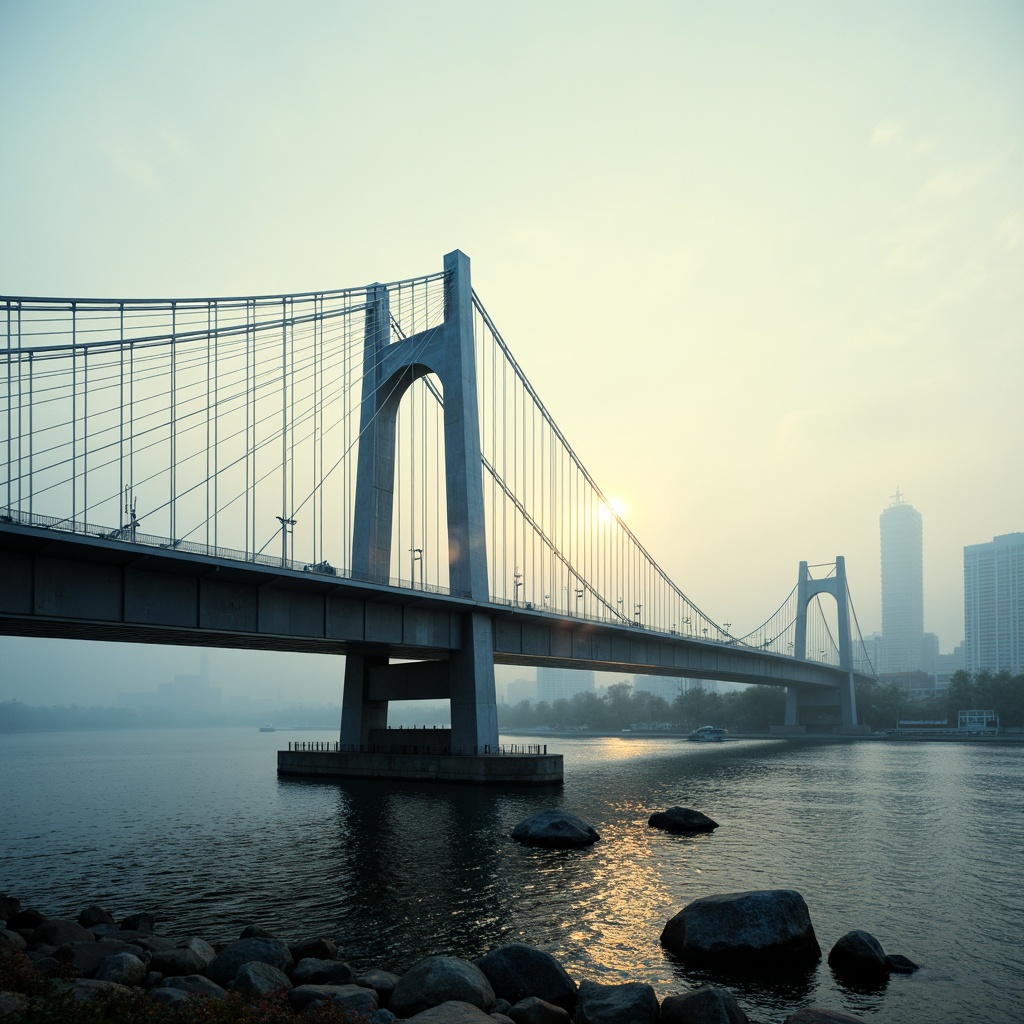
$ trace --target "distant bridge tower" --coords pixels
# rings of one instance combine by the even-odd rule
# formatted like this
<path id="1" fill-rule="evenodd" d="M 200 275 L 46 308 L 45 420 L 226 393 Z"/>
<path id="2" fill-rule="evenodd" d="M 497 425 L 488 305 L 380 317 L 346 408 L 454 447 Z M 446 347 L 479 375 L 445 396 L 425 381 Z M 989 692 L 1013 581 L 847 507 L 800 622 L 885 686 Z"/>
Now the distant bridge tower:
<path id="1" fill-rule="evenodd" d="M 433 372 L 442 383 L 450 583 L 451 594 L 483 603 L 489 601 L 481 452 L 469 258 L 458 250 L 444 256 L 445 284 L 444 323 L 391 344 L 388 293 L 383 286 L 372 289 L 365 321 L 363 386 L 354 519 L 352 568 L 355 578 L 386 584 L 390 575 L 398 409 L 405 392 L 416 379 Z M 390 665 L 388 656 L 351 652 L 347 655 L 340 740 L 343 747 L 387 746 L 387 702 L 394 699 L 450 699 L 452 754 L 478 754 L 498 746 L 492 625 L 488 615 L 469 612 L 462 616 L 460 641 L 448 660 Z"/>
<path id="2" fill-rule="evenodd" d="M 797 612 L 793 656 L 804 661 L 807 655 L 807 605 L 817 594 L 829 594 L 836 600 L 838 617 L 838 638 L 840 667 L 848 674 L 838 690 L 810 690 L 791 686 L 787 688 L 785 726 L 790 727 L 805 725 L 807 717 L 827 714 L 831 718 L 837 718 L 840 731 L 855 730 L 858 724 L 854 686 L 853 652 L 845 562 L 844 556 L 836 556 L 834 575 L 822 580 L 811 579 L 807 561 L 800 562 L 797 592 Z"/>

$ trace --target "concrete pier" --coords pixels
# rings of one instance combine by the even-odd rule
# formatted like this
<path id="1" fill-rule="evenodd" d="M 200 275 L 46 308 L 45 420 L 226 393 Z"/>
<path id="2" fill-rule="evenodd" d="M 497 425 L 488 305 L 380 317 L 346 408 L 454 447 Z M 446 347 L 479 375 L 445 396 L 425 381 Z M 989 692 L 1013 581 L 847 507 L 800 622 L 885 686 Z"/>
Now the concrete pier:
<path id="1" fill-rule="evenodd" d="M 563 757 L 559 754 L 488 754 L 458 755 L 435 753 L 401 753 L 390 751 L 371 753 L 322 749 L 278 751 L 278 776 L 291 777 L 334 778 L 367 778 L 466 783 L 495 786 L 544 785 L 560 785 L 563 780 Z"/>

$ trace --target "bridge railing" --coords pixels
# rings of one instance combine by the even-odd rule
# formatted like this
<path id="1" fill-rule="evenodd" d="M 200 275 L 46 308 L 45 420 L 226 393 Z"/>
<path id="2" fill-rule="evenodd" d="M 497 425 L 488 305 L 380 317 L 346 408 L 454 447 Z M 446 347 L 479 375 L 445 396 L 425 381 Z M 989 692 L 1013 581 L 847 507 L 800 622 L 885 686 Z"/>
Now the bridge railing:
<path id="1" fill-rule="evenodd" d="M 326 741 L 288 741 L 288 752 L 326 753 L 395 754 L 430 755 L 449 755 L 460 752 L 447 745 L 409 744 L 379 744 L 357 745 Z M 500 744 L 484 746 L 483 755 L 510 756 L 543 756 L 547 754 L 547 744 Z"/>

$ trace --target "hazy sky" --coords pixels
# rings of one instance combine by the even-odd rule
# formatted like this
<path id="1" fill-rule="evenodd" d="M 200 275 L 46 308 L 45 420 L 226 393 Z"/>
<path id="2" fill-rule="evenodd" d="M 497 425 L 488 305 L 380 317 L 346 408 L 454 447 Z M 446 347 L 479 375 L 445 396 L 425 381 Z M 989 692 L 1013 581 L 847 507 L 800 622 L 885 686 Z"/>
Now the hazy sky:
<path id="1" fill-rule="evenodd" d="M 472 258 L 474 287 L 551 413 L 603 490 L 625 502 L 627 522 L 694 602 L 739 634 L 767 617 L 795 583 L 798 561 L 824 562 L 844 553 L 862 629 L 880 628 L 878 516 L 898 487 L 924 517 L 925 623 L 947 651 L 963 638 L 962 546 L 1024 528 L 1024 5 L 1020 2 L 526 2 L 64 2 L 0 0 L 0 107 L 5 125 L 0 163 L 0 293 L 41 295 L 166 296 L 268 293 L 356 285 L 440 270 L 442 254 L 459 247 Z"/>

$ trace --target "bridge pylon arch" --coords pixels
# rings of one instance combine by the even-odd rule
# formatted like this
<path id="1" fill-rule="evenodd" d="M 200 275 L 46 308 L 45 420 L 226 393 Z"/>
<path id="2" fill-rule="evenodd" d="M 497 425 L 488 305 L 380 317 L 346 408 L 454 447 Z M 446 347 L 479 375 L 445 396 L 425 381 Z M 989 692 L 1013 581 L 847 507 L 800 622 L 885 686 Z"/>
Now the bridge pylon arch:
<path id="1" fill-rule="evenodd" d="M 391 564 L 398 407 L 408 387 L 418 378 L 432 372 L 440 379 L 444 396 L 443 416 L 450 588 L 453 595 L 484 603 L 489 599 L 477 381 L 469 258 L 457 249 L 444 257 L 445 297 L 443 324 L 392 343 L 387 288 L 371 286 L 365 317 L 362 396 L 353 533 L 352 567 L 355 578 L 387 585 Z M 391 664 L 388 656 L 353 652 L 347 654 L 340 739 L 343 748 L 366 749 L 388 747 L 387 708 L 392 699 L 450 699 L 451 712 L 450 750 L 454 754 L 479 754 L 498 747 L 493 631 L 490 616 L 469 611 L 461 617 L 459 645 L 446 661 Z"/>
<path id="2" fill-rule="evenodd" d="M 828 594 L 836 600 L 840 668 L 847 674 L 837 691 L 791 687 L 787 688 L 785 727 L 792 728 L 812 724 L 826 716 L 836 720 L 840 731 L 854 731 L 858 727 L 854 681 L 853 649 L 845 561 L 844 556 L 836 556 L 835 573 L 825 579 L 812 579 L 807 561 L 800 562 L 797 590 L 797 611 L 793 653 L 795 658 L 807 660 L 807 606 L 812 599 L 821 594 Z"/>

